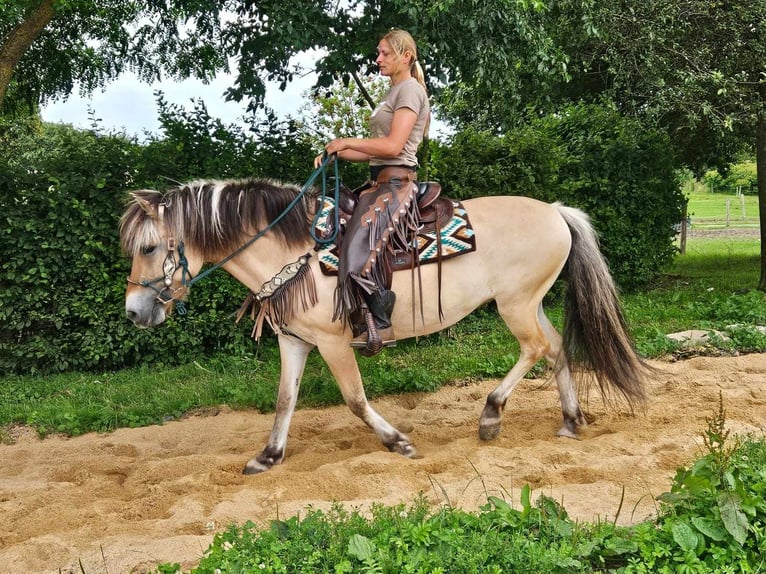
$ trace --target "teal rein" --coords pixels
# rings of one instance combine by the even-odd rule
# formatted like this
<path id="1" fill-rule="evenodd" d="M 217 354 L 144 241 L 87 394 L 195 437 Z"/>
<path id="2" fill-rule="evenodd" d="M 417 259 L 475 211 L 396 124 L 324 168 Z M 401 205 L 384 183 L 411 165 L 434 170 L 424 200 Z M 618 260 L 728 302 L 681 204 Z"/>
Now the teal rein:
<path id="1" fill-rule="evenodd" d="M 289 205 L 271 222 L 267 226 L 230 254 L 195 277 L 191 277 L 188 267 L 188 261 L 184 252 L 184 244 L 182 240 L 177 245 L 178 257 L 178 264 L 181 268 L 181 285 L 186 290 L 196 283 L 220 268 L 263 236 L 292 210 L 308 191 L 321 173 L 322 177 L 322 194 L 318 205 L 323 205 L 327 192 L 327 177 L 326 166 L 336 158 L 334 153 L 331 157 L 325 154 L 321 165 L 315 170 Z M 337 236 L 339 225 L 339 213 L 335 212 L 335 224 L 331 235 L 323 238 L 317 236 L 316 229 L 321 211 L 318 207 L 310 231 L 311 237 L 320 245 L 334 242 Z M 335 161 L 334 169 L 335 183 L 334 195 L 335 205 L 339 203 L 340 183 L 338 161 Z M 162 296 L 163 292 L 159 291 L 153 285 L 163 278 L 152 281 L 145 281 L 141 283 L 143 286 L 152 288 L 159 293 L 158 298 L 165 303 L 173 301 L 174 297 L 166 299 Z M 183 300 L 175 299 L 178 315 L 185 315 L 187 310 Z M 168 256 L 172 258 L 172 251 Z"/>

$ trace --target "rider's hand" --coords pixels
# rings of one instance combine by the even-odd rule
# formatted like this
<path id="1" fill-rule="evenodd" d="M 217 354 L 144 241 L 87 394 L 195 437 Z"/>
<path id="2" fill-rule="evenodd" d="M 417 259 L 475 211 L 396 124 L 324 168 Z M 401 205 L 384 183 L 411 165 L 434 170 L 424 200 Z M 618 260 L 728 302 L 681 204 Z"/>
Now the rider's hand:
<path id="1" fill-rule="evenodd" d="M 326 153 L 328 152 L 323 152 L 323 153 L 315 157 L 314 162 L 314 166 L 315 168 L 319 168 L 326 159 L 328 154 Z M 333 156 L 328 163 L 328 167 L 335 159 L 335 157 Z"/>

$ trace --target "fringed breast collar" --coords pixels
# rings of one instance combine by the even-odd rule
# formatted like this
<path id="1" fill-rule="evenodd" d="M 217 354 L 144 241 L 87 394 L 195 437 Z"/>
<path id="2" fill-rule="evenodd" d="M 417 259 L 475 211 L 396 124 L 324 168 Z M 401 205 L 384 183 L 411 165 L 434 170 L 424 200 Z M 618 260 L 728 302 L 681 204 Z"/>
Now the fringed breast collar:
<path id="1" fill-rule="evenodd" d="M 299 306 L 304 312 L 317 304 L 318 298 L 314 278 L 308 262 L 312 255 L 310 251 L 295 262 L 287 264 L 271 279 L 262 285 L 258 293 L 250 292 L 235 316 L 238 323 L 249 310 L 255 323 L 252 333 L 253 338 L 257 341 L 261 336 L 264 319 L 276 332 L 285 326 L 295 314 Z"/>

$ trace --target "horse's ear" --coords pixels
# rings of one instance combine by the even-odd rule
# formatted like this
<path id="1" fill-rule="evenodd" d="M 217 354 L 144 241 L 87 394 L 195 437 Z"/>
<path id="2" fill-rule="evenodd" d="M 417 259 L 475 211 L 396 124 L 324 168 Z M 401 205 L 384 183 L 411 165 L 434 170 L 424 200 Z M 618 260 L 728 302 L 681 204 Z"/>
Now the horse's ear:
<path id="1" fill-rule="evenodd" d="M 140 191 L 131 193 L 132 201 L 137 205 L 149 216 L 149 218 L 156 221 L 158 218 L 158 214 L 156 210 L 151 203 L 143 197 Z"/>

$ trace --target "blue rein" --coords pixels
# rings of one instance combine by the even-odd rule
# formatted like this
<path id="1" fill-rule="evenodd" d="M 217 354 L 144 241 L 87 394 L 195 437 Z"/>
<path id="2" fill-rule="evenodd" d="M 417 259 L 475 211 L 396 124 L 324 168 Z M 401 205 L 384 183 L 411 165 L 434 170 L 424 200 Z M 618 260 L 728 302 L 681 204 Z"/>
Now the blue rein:
<path id="1" fill-rule="evenodd" d="M 157 293 L 157 300 L 164 305 L 174 301 L 179 315 L 186 315 L 187 310 L 183 300 L 175 298 L 174 294 L 178 289 L 170 290 L 173 276 L 180 266 L 181 272 L 181 288 L 185 292 L 194 284 L 211 274 L 247 248 L 264 235 L 291 211 L 308 191 L 321 173 L 322 177 L 322 192 L 310 230 L 310 234 L 317 244 L 325 244 L 334 242 L 337 236 L 339 225 L 339 212 L 335 209 L 335 220 L 332 233 L 327 237 L 319 237 L 316 232 L 322 206 L 327 195 L 327 179 L 326 166 L 335 159 L 336 153 L 329 157 L 325 152 L 322 164 L 314 171 L 296 196 L 280 214 L 263 229 L 234 251 L 223 259 L 195 277 L 192 277 L 184 251 L 184 244 L 182 240 L 177 245 L 178 259 L 178 266 L 173 255 L 174 243 L 172 238 L 168 240 L 168 254 L 163 264 L 164 276 L 155 279 L 136 282 L 128 279 L 129 283 L 152 289 Z M 339 204 L 340 184 L 338 161 L 335 161 L 334 170 L 335 185 L 334 192 L 335 205 Z M 161 290 L 154 285 L 161 282 L 165 285 Z"/>

